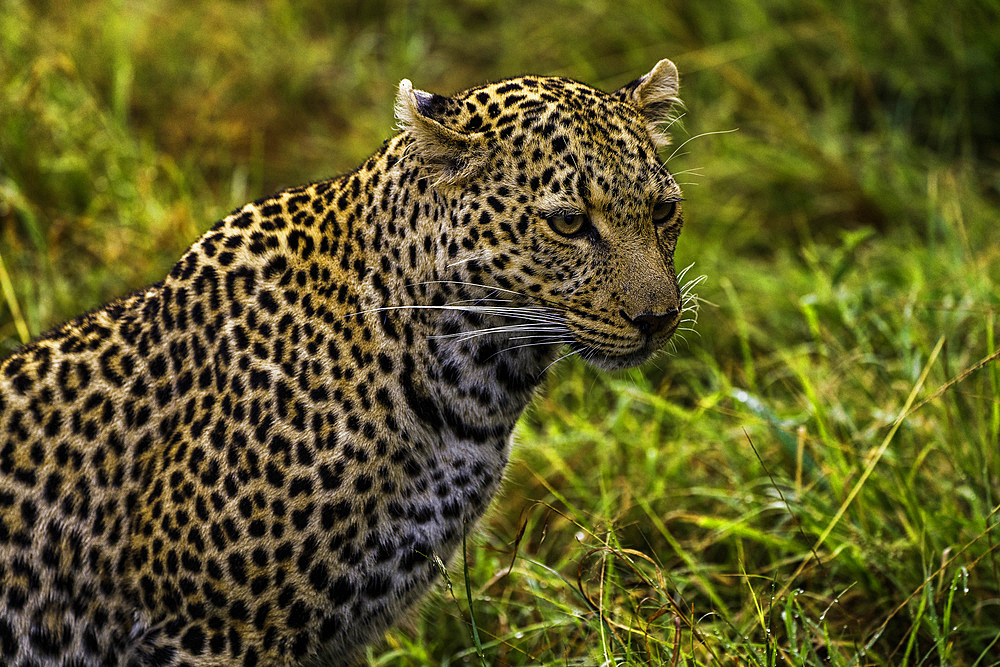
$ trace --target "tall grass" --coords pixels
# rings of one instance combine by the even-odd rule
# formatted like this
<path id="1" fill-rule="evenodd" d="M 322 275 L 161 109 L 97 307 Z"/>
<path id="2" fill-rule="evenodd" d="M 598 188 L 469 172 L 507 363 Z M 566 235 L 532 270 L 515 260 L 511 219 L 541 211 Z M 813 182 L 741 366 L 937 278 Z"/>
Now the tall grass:
<path id="1" fill-rule="evenodd" d="M 669 163 L 686 188 L 688 222 L 676 261 L 707 275 L 697 334 L 643 370 L 608 376 L 571 362 L 560 364 L 518 429 L 518 450 L 502 495 L 428 605 L 367 655 L 369 664 L 991 665 L 1000 657 L 1000 384 L 997 281 L 1000 276 L 1000 127 L 997 123 L 1000 8 L 991 3 L 870 2 L 608 2 L 361 1 L 307 5 L 278 0 L 256 6 L 233 2 L 0 1 L 0 354 L 60 321 L 162 276 L 183 249 L 226 210 L 270 191 L 350 169 L 392 132 L 392 96 L 399 78 L 441 93 L 524 71 L 568 75 L 611 89 L 669 56 L 679 65 L 687 111 L 676 144 L 707 131 L 739 130 L 692 139 Z"/>

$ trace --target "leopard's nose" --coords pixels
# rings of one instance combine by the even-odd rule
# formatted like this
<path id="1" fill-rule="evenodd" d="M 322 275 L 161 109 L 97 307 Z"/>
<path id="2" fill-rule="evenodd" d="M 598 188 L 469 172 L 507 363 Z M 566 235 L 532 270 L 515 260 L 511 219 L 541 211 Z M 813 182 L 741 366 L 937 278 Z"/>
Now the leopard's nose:
<path id="1" fill-rule="evenodd" d="M 655 313 L 649 312 L 640 314 L 632 318 L 625 315 L 626 319 L 636 326 L 642 333 L 652 336 L 669 329 L 677 323 L 679 312 L 675 307 L 662 313 Z"/>

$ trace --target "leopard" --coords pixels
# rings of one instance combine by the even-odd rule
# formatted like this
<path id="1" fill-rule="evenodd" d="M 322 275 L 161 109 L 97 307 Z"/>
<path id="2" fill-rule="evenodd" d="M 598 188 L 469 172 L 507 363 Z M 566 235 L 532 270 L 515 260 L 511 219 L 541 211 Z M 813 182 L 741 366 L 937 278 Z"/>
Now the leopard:
<path id="1" fill-rule="evenodd" d="M 525 75 L 443 95 L 421 91 L 403 78 L 395 100 L 396 133 L 354 171 L 251 202 L 217 222 L 186 250 L 161 281 L 58 326 L 0 362 L 0 662 L 6 665 L 343 665 L 412 613 L 496 496 L 509 461 L 514 428 L 554 362 L 574 354 L 600 370 L 640 366 L 664 347 L 693 306 L 679 285 L 673 257 L 683 222 L 681 190 L 661 157 L 678 104 L 679 71 L 664 59 L 648 73 L 609 93 L 565 77 Z"/>

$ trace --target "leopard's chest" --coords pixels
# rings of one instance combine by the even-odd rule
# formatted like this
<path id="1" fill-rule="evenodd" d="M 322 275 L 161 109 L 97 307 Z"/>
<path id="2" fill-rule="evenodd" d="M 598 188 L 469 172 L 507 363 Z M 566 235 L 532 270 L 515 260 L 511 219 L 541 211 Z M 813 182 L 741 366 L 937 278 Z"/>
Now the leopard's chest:
<path id="1" fill-rule="evenodd" d="M 353 510 L 323 534 L 321 559 L 331 576 L 327 588 L 331 613 L 326 630 L 336 627 L 338 632 L 318 632 L 332 652 L 365 639 L 357 634 L 388 627 L 427 591 L 453 557 L 499 490 L 510 455 L 511 435 L 521 413 L 533 395 L 539 363 L 551 357 L 551 351 L 504 355 L 495 342 L 486 339 L 460 344 L 434 344 L 432 334 L 418 340 L 432 342 L 394 350 L 388 373 L 372 392 L 383 397 L 383 411 L 340 420 L 341 425 L 356 421 L 357 433 L 340 427 L 329 463 L 318 462 L 321 482 L 330 474 L 337 476 L 336 489 L 320 497 L 320 515 L 329 504 Z M 388 356 L 393 348 L 386 342 L 381 352 Z"/>

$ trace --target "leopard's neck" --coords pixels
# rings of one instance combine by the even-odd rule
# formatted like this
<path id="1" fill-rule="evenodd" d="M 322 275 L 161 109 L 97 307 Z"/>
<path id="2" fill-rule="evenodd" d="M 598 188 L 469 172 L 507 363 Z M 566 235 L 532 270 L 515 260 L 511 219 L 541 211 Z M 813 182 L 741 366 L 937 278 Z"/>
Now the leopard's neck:
<path id="1" fill-rule="evenodd" d="M 405 140 L 401 135 L 389 141 L 356 172 L 334 180 L 330 198 L 335 215 L 327 217 L 321 230 L 328 250 L 325 256 L 332 276 L 328 308 L 356 329 L 371 331 L 373 346 L 382 348 L 391 359 L 403 400 L 398 416 L 439 446 L 497 450 L 499 467 L 506 463 L 509 434 L 556 355 L 560 346 L 511 328 L 527 322 L 515 315 L 522 311 L 531 312 L 532 300 L 490 282 L 488 263 L 464 249 L 461 237 L 467 222 L 453 218 L 456 198 L 475 198 L 475 192 L 442 191 L 427 176 L 420 161 L 396 144 Z"/>

